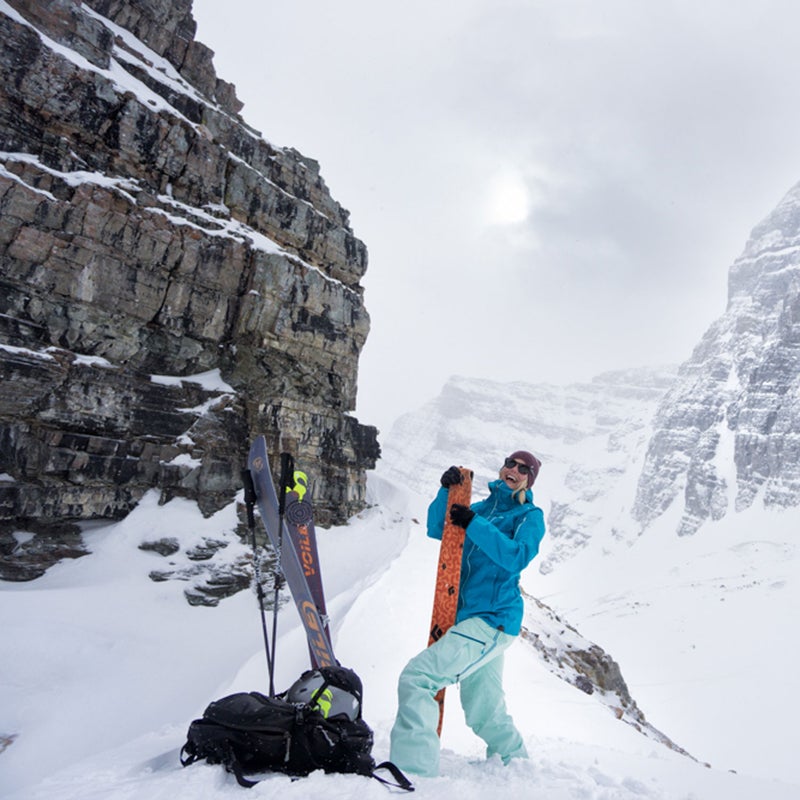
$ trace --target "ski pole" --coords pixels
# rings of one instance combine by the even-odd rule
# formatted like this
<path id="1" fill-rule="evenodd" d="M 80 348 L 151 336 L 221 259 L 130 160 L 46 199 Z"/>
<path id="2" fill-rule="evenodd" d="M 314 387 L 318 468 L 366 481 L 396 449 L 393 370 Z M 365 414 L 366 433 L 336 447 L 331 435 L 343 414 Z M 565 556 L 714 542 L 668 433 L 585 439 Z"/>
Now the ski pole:
<path id="1" fill-rule="evenodd" d="M 275 696 L 274 685 L 275 661 L 277 645 L 277 622 L 279 602 L 279 595 L 283 580 L 281 559 L 282 561 L 283 532 L 285 516 L 285 503 L 286 487 L 294 470 L 294 464 L 292 456 L 288 453 L 281 453 L 281 468 L 278 497 L 279 514 L 278 533 L 278 543 L 276 557 L 272 635 L 272 659 L 270 671 L 271 682 L 270 687 L 270 696 Z"/>
<path id="2" fill-rule="evenodd" d="M 244 488 L 244 495 L 248 525 L 251 533 L 254 563 L 254 572 L 256 584 L 256 592 L 260 609 L 262 632 L 264 641 L 268 672 L 269 682 L 271 693 L 274 682 L 273 675 L 274 661 L 271 655 L 264 606 L 265 596 L 263 591 L 257 546 L 254 508 L 256 501 L 255 489 L 249 469 L 243 469 L 241 475 Z"/>

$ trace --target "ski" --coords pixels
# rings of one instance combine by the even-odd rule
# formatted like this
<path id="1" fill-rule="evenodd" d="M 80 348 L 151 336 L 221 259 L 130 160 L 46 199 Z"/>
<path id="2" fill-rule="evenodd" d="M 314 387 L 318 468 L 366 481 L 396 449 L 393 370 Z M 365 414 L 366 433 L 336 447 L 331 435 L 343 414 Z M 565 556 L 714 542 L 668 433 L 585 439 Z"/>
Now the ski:
<path id="1" fill-rule="evenodd" d="M 264 436 L 259 436 L 252 443 L 249 454 L 248 464 L 255 490 L 257 506 L 271 543 L 279 559 L 280 568 L 289 588 L 303 624 L 311 654 L 312 667 L 337 666 L 325 623 L 319 611 L 305 575 L 301 560 L 285 520 L 281 519 L 280 506 L 271 473 Z"/>
<path id="2" fill-rule="evenodd" d="M 449 488 L 445 519 L 437 567 L 436 583 L 428 646 L 439 640 L 455 622 L 458 602 L 460 576 L 465 529 L 450 523 L 450 509 L 453 504 L 470 505 L 471 497 L 472 471 L 461 467 L 462 482 Z M 435 695 L 439 708 L 439 718 L 437 733 L 441 736 L 444 709 L 445 689 L 443 688 Z"/>
<path id="3" fill-rule="evenodd" d="M 293 543 L 300 560 L 306 580 L 315 603 L 329 641 L 331 640 L 315 530 L 313 504 L 305 498 L 308 487 L 308 476 L 304 471 L 294 470 L 292 478 L 292 486 L 286 488 L 285 520 Z M 312 666 L 314 659 L 314 651 L 311 650 Z"/>

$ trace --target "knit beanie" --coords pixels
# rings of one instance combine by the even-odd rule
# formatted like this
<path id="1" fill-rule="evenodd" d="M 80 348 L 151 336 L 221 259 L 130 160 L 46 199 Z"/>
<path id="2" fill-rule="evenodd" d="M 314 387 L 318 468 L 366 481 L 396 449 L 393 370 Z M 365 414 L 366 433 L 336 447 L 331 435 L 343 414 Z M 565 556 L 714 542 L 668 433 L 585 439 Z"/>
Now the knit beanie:
<path id="1" fill-rule="evenodd" d="M 520 450 L 513 452 L 510 456 L 510 458 L 523 463 L 527 465 L 531 470 L 527 478 L 527 488 L 531 488 L 538 474 L 541 467 L 541 461 L 529 452 Z"/>

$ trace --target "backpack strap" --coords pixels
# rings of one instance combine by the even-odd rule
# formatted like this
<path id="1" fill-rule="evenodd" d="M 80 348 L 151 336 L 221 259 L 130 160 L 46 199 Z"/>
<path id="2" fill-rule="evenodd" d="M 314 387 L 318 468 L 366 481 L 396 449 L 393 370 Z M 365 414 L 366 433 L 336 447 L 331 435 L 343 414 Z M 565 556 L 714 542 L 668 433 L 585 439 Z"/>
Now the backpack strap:
<path id="1" fill-rule="evenodd" d="M 317 689 L 309 700 L 307 704 L 313 710 L 317 705 L 320 698 L 323 694 L 330 684 L 329 678 L 325 675 L 321 673 L 323 678 L 323 682 L 319 688 Z"/>
<path id="2" fill-rule="evenodd" d="M 226 746 L 222 755 L 221 761 L 226 770 L 232 773 L 241 787 L 246 788 L 251 788 L 256 785 L 259 781 L 251 781 L 244 776 L 241 765 L 232 750 L 231 746 Z M 199 758 L 191 742 L 187 742 L 182 748 L 180 752 L 180 761 L 183 767 L 188 766 L 201 759 Z"/>
<path id="3" fill-rule="evenodd" d="M 372 772 L 371 776 L 386 786 L 399 788 L 411 792 L 416 789 L 411 782 L 393 762 L 385 761 L 377 765 Z M 395 781 L 394 783 L 375 774 L 378 770 L 385 769 L 390 772 Z"/>
<path id="4" fill-rule="evenodd" d="M 252 781 L 244 777 L 241 765 L 238 759 L 230 746 L 226 746 L 223 763 L 227 770 L 233 773 L 239 785 L 244 788 L 252 788 L 260 781 Z"/>
<path id="5" fill-rule="evenodd" d="M 181 749 L 179 757 L 181 764 L 185 767 L 193 763 L 199 759 L 191 743 L 188 740 Z"/>

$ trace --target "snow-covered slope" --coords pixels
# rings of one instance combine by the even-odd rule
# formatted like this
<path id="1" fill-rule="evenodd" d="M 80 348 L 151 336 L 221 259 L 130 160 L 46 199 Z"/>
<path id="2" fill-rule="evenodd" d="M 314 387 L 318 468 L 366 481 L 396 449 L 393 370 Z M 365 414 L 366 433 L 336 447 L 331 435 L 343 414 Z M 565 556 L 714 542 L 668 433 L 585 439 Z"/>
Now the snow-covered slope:
<path id="1" fill-rule="evenodd" d="M 679 537 L 674 533 L 679 510 L 667 514 L 632 545 L 619 543 L 608 550 L 598 541 L 570 562 L 537 582 L 537 592 L 592 640 L 598 642 L 620 662 L 631 693 L 650 721 L 694 755 L 718 768 L 800 781 L 796 763 L 796 721 L 800 712 L 800 700 L 788 677 L 800 651 L 800 634 L 792 619 L 800 603 L 800 562 L 796 539 L 800 516 L 796 509 L 764 511 L 752 509 L 705 526 L 695 537 Z"/>
<path id="2" fill-rule="evenodd" d="M 481 744 L 463 725 L 455 689 L 448 694 L 442 777 L 416 781 L 418 797 L 487 798 L 499 794 L 597 800 L 697 798 L 789 800 L 800 787 L 790 735 L 799 710 L 790 701 L 794 677 L 785 654 L 796 651 L 796 634 L 781 625 L 781 608 L 797 607 L 798 560 L 786 542 L 793 518 L 753 512 L 740 529 L 719 531 L 704 540 L 655 535 L 631 545 L 617 541 L 613 555 L 594 542 L 545 577 L 532 568 L 525 585 L 619 657 L 632 689 L 650 720 L 711 767 L 669 750 L 617 720 L 602 701 L 558 679 L 521 640 L 508 653 L 506 676 L 509 703 L 533 757 L 508 768 L 482 761 Z M 93 555 L 60 565 L 32 584 L 1 584 L 0 700 L 0 787 L 13 800 L 146 797 L 150 800 L 194 800 L 240 796 L 241 788 L 219 768 L 200 764 L 182 770 L 177 759 L 189 723 L 209 701 L 231 691 L 266 688 L 266 670 L 255 598 L 245 591 L 213 608 L 188 606 L 177 582 L 155 584 L 145 577 L 154 554 L 136 549 L 141 540 L 169 532 L 186 536 L 229 530 L 236 522 L 231 508 L 205 521 L 189 503 L 175 500 L 163 507 L 146 501 L 123 522 L 87 534 Z M 425 643 L 435 564 L 435 543 L 426 538 L 421 524 L 428 497 L 397 483 L 394 476 L 413 467 L 395 462 L 369 477 L 372 507 L 343 527 L 320 532 L 320 549 L 338 658 L 360 672 L 365 684 L 365 717 L 376 732 L 375 756 L 385 758 L 395 706 L 395 682 L 404 662 Z M 385 798 L 387 789 L 363 777 L 314 775 L 296 783 L 278 775 L 257 786 L 249 796 Z M 281 610 L 277 685 L 284 688 L 306 665 L 306 651 L 291 604 Z M 772 530 L 771 540 L 752 544 L 752 525 Z M 763 714 L 753 713 L 756 697 Z"/>

